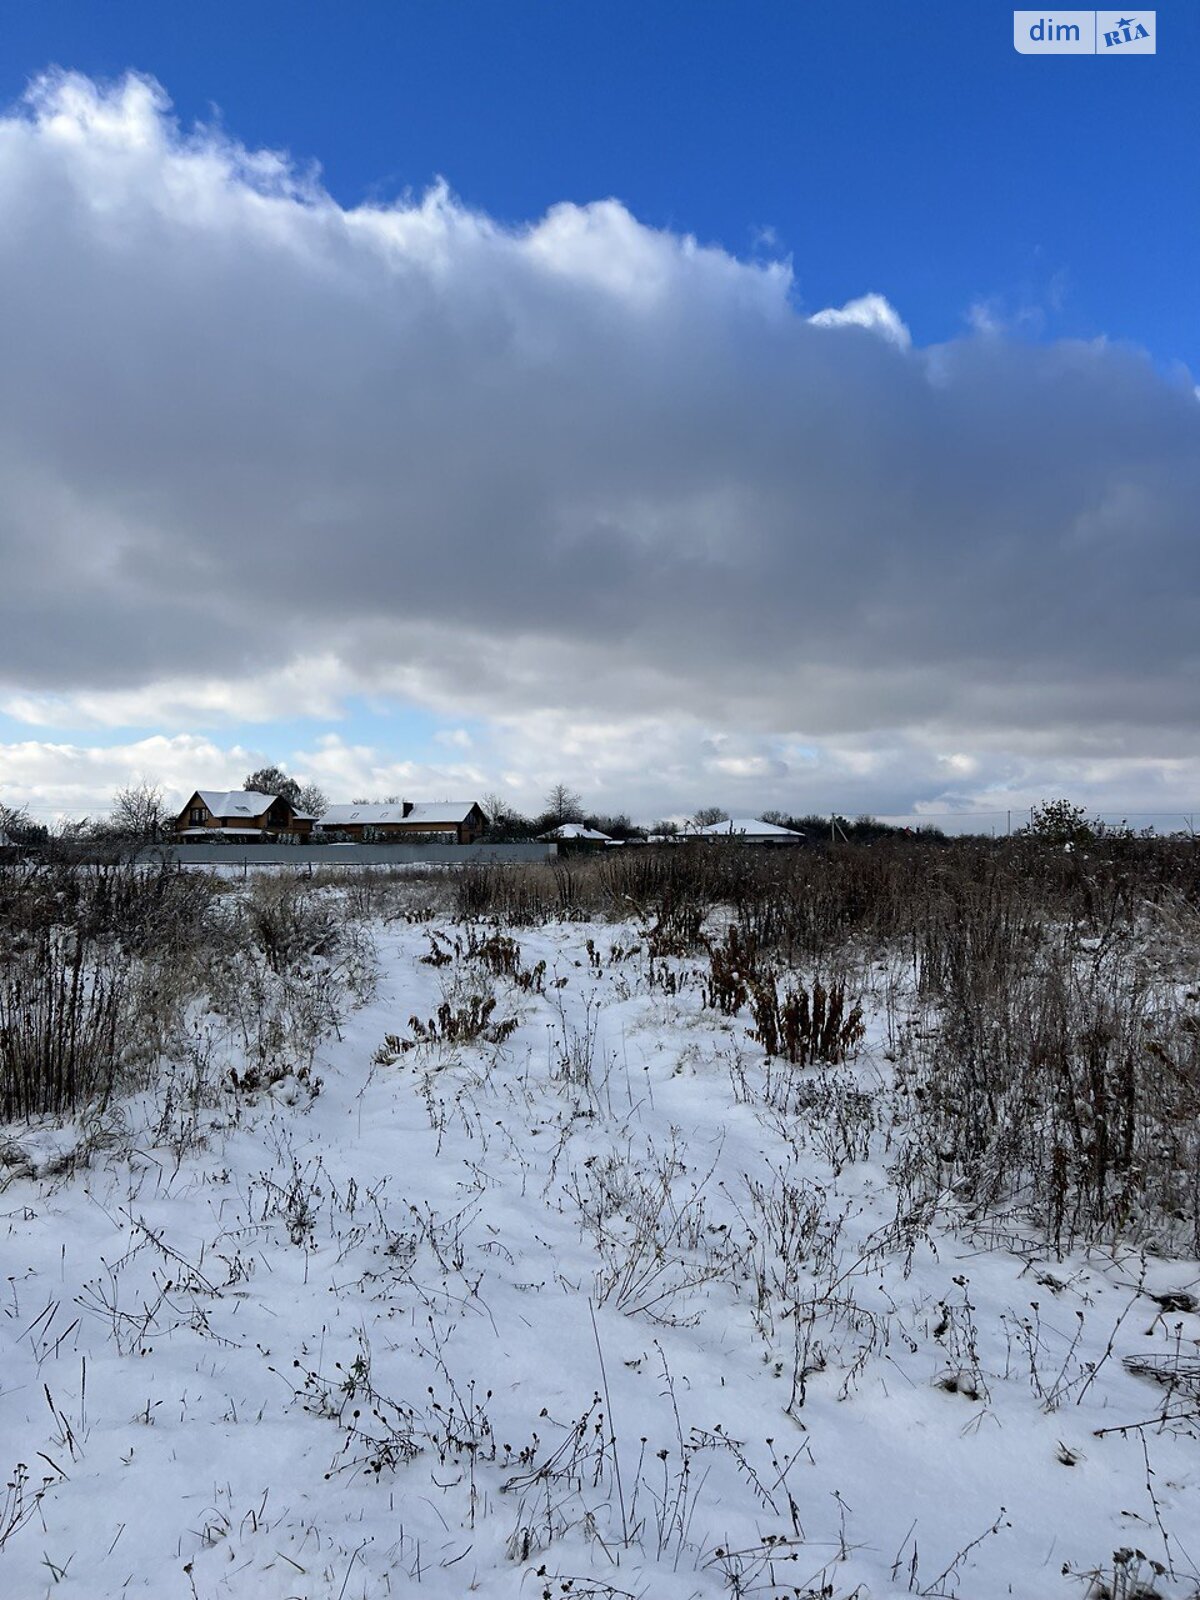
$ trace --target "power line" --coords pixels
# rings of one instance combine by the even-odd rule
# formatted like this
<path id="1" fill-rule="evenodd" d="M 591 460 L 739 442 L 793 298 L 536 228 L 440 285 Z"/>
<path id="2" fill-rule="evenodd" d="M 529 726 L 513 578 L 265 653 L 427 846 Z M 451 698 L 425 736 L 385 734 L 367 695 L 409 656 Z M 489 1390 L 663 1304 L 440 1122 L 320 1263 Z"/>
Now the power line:
<path id="1" fill-rule="evenodd" d="M 976 810 L 900 813 L 884 813 L 880 812 L 860 813 L 879 821 L 904 821 L 946 818 L 961 820 L 990 817 L 1004 817 L 1011 813 L 1023 815 L 1030 810 L 1029 806 L 1019 804 L 1010 808 L 991 810 Z M 1200 810 L 1200 801 L 1194 806 L 1186 809 L 1176 808 L 1165 808 L 1152 811 L 1127 810 L 1120 808 L 1089 811 L 1089 815 L 1100 817 L 1186 817 Z M 838 816 L 849 816 L 847 812 L 838 812 Z"/>

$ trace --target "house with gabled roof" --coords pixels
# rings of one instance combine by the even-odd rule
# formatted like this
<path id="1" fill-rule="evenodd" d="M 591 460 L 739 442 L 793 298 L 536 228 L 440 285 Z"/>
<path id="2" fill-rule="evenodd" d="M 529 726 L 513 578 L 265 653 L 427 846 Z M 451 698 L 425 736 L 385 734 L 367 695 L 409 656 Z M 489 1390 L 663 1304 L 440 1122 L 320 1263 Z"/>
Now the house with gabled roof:
<path id="1" fill-rule="evenodd" d="M 686 837 L 692 840 L 771 845 L 796 845 L 804 843 L 805 837 L 803 833 L 755 818 L 738 818 L 724 820 L 689 832 Z"/>
<path id="2" fill-rule="evenodd" d="M 475 801 L 401 802 L 340 804 L 329 807 L 316 822 L 313 836 L 338 841 L 368 841 L 428 837 L 464 845 L 480 840 L 489 820 Z"/>
<path id="3" fill-rule="evenodd" d="M 226 791 L 196 790 L 178 815 L 173 826 L 174 839 L 183 843 L 214 842 L 244 843 L 307 839 L 316 819 L 298 811 L 286 798 L 252 791 Z"/>
<path id="4" fill-rule="evenodd" d="M 537 836 L 539 841 L 570 845 L 579 848 L 601 847 L 617 843 L 610 835 L 576 822 L 565 822 Z"/>

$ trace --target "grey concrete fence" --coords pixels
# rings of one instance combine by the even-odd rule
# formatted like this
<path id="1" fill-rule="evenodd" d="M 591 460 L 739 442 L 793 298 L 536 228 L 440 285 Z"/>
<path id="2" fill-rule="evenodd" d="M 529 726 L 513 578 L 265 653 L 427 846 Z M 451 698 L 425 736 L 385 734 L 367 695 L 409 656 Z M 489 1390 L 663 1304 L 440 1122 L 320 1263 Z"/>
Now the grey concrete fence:
<path id="1" fill-rule="evenodd" d="M 248 843 L 243 841 L 227 844 L 195 844 L 154 847 L 141 853 L 140 861 L 167 860 L 183 864 L 243 867 L 254 865 L 322 868 L 427 865 L 433 866 L 548 861 L 557 855 L 557 845 L 534 842 L 462 845 L 446 844 L 335 844 L 316 846 Z"/>

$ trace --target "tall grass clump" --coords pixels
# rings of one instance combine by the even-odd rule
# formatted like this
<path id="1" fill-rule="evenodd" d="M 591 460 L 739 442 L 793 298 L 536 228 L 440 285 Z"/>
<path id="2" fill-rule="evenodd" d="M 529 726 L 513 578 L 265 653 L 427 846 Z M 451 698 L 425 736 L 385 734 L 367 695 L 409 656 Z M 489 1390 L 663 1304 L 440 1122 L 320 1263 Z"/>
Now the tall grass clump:
<path id="1" fill-rule="evenodd" d="M 130 987 L 125 970 L 105 947 L 72 930 L 41 928 L 9 946 L 0 975 L 0 1119 L 5 1121 L 72 1110 L 84 1100 L 108 1100 L 117 1081 L 130 1007 Z"/>
<path id="2" fill-rule="evenodd" d="M 0 878 L 0 1117 L 6 1120 L 68 1113 L 150 1083 L 159 1068 L 197 1055 L 225 1063 L 237 1082 L 268 1083 L 311 1068 L 318 1043 L 337 1029 L 346 1009 L 368 997 L 374 981 L 374 947 L 339 895 L 286 876 L 268 877 L 232 891 L 207 874 L 122 863 L 55 862 L 7 872 Z"/>
<path id="3" fill-rule="evenodd" d="M 982 873 L 939 875 L 909 942 L 922 1021 L 910 1056 L 908 1170 L 919 1171 L 926 1194 L 949 1188 L 979 1216 L 1014 1210 L 1035 1220 L 1057 1247 L 1125 1237 L 1168 1251 L 1200 1249 L 1200 995 L 1185 980 L 1200 970 L 1200 919 L 1195 846 L 1164 840 L 1140 849 L 1080 853 L 1035 849 L 1024 842 L 996 853 Z"/>
<path id="4" fill-rule="evenodd" d="M 997 965 L 962 963 L 949 973 L 939 999 L 940 1024 L 930 1034 L 915 1084 L 910 1154 L 933 1183 L 947 1185 L 980 1214 L 1016 1207 L 1034 1218 L 1059 1248 L 1128 1235 L 1163 1251 L 1200 1251 L 1200 1007 L 1195 996 L 1148 970 L 1136 950 L 1124 948 L 1100 960 L 1061 929 L 1029 939 L 1023 962 Z"/>
<path id="5" fill-rule="evenodd" d="M 167 869 L 145 872 L 120 863 L 85 868 L 68 862 L 40 870 L 11 872 L 0 883 L 0 1116 L 6 1120 L 71 1111 L 87 1101 L 107 1101 L 137 1057 L 147 1031 L 138 1024 L 143 1014 L 156 1021 L 168 1004 L 170 962 L 184 951 L 197 909 L 208 901 L 205 886 Z"/>

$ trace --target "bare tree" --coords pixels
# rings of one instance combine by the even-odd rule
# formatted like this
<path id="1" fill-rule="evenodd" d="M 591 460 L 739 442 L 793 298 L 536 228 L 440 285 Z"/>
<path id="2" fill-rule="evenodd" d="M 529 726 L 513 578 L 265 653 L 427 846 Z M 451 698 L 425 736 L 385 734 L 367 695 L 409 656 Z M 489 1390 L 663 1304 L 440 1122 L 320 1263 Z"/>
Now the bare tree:
<path id="1" fill-rule="evenodd" d="M 728 812 L 716 806 L 701 807 L 691 819 L 691 823 L 694 828 L 702 828 L 731 820 Z"/>
<path id="2" fill-rule="evenodd" d="M 568 822 L 582 822 L 583 818 L 581 795 L 570 789 L 563 781 L 553 786 L 545 798 L 545 815 L 555 826 Z"/>
<path id="3" fill-rule="evenodd" d="M 521 813 L 498 793 L 490 792 L 481 797 L 480 805 L 487 819 L 485 838 L 490 842 L 507 842 L 526 839 L 533 836 L 537 831 L 539 824 Z"/>
<path id="4" fill-rule="evenodd" d="M 615 839 L 624 840 L 642 837 L 643 830 L 633 825 L 628 813 L 586 815 L 583 820 L 586 826 Z"/>
<path id="5" fill-rule="evenodd" d="M 15 844 L 23 841 L 34 827 L 27 811 L 22 807 L 11 807 L 0 801 L 0 833 L 9 842 Z"/>
<path id="6" fill-rule="evenodd" d="M 309 782 L 301 787 L 299 791 L 297 810 L 312 816 L 319 817 L 329 808 L 329 801 L 327 796 L 316 782 Z"/>
<path id="7" fill-rule="evenodd" d="M 153 843 L 160 838 L 169 817 L 161 787 L 144 778 L 137 783 L 118 790 L 114 796 L 114 802 L 108 821 L 108 831 L 121 840 L 140 845 Z"/>

